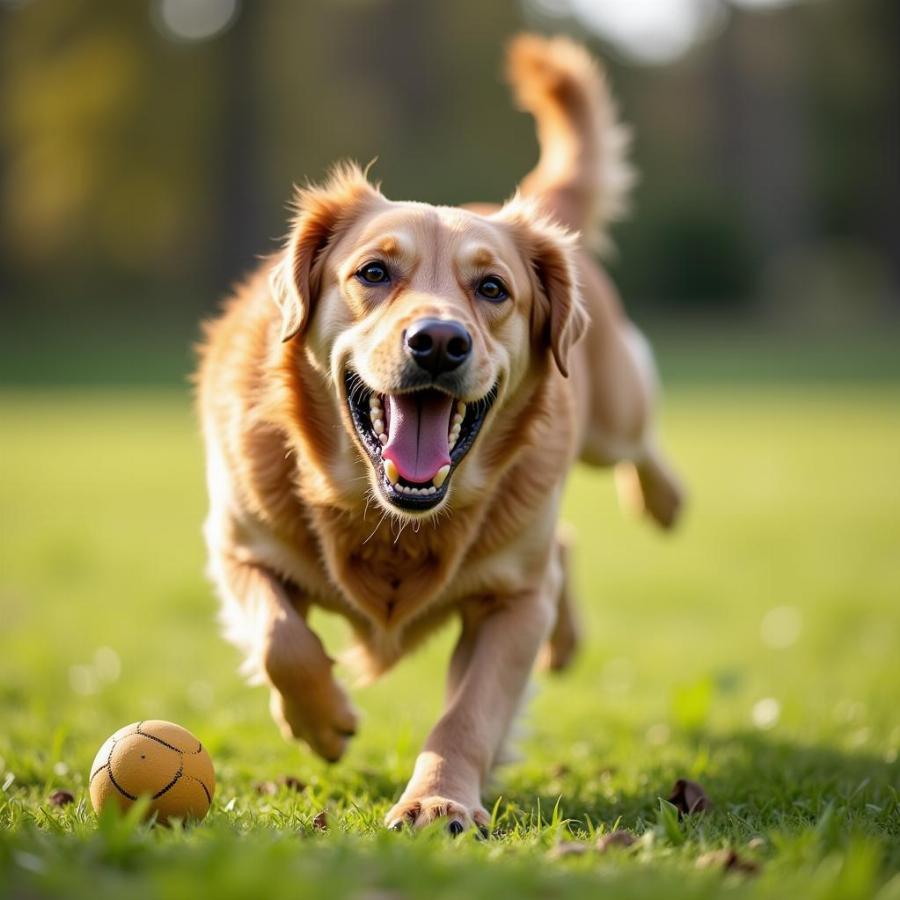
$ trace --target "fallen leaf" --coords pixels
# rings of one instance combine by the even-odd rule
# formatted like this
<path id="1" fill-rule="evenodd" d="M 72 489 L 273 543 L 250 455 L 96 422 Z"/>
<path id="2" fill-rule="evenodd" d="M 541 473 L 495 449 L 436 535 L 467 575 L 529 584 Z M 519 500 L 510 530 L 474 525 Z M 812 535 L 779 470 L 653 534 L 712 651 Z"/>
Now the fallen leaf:
<path id="1" fill-rule="evenodd" d="M 698 868 L 718 868 L 727 872 L 734 872 L 749 875 L 757 874 L 761 868 L 758 862 L 741 857 L 734 849 L 724 849 L 707 853 L 699 857 L 696 864 Z"/>
<path id="2" fill-rule="evenodd" d="M 668 801 L 678 809 L 680 816 L 706 811 L 711 806 L 710 801 L 703 787 L 696 782 L 685 779 L 677 779 Z"/>
<path id="3" fill-rule="evenodd" d="M 297 792 L 301 792 L 306 789 L 306 784 L 302 781 L 294 776 L 287 775 L 282 778 L 282 784 L 288 789 Z"/>
<path id="4" fill-rule="evenodd" d="M 273 781 L 269 780 L 265 781 L 256 782 L 254 786 L 256 793 L 261 796 L 270 796 L 278 793 L 278 785 Z"/>
<path id="5" fill-rule="evenodd" d="M 585 854 L 589 848 L 587 844 L 575 841 L 562 842 L 553 847 L 548 853 L 548 858 L 553 859 L 558 859 L 571 856 L 579 856 Z"/>
<path id="6" fill-rule="evenodd" d="M 328 826 L 327 815 L 325 809 L 316 814 L 313 820 L 313 827 L 319 830 L 327 830 Z"/>
<path id="7" fill-rule="evenodd" d="M 601 853 L 604 853 L 611 849 L 618 848 L 628 848 L 639 841 L 635 836 L 628 832 L 623 830 L 619 830 L 601 836 L 596 843 L 596 850 Z"/>
<path id="8" fill-rule="evenodd" d="M 49 805 L 60 807 L 73 803 L 75 799 L 74 795 L 69 790 L 59 789 L 51 794 L 48 799 Z"/>

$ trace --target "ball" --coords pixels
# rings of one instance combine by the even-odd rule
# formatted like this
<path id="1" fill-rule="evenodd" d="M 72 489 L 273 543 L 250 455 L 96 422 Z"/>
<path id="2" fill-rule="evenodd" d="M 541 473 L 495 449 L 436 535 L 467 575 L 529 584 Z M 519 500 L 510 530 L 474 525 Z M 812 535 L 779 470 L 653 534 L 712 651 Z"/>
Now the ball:
<path id="1" fill-rule="evenodd" d="M 179 725 L 161 720 L 147 720 L 130 724 L 116 731 L 100 748 L 91 767 L 89 786 L 92 805 L 98 814 L 107 803 L 116 803 L 122 811 L 128 810 L 139 797 L 150 797 L 147 817 L 156 813 L 158 823 L 165 824 L 169 819 L 200 820 L 205 816 L 212 802 L 215 789 L 215 774 L 210 756 L 197 738 Z"/>

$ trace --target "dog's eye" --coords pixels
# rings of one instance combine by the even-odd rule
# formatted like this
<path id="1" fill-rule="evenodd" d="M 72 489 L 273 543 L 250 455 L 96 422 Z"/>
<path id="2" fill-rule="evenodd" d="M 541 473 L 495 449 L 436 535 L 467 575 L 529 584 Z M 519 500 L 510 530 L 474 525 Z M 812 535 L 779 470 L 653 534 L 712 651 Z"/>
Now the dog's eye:
<path id="1" fill-rule="evenodd" d="M 356 272 L 357 277 L 365 283 L 373 285 L 385 283 L 389 281 L 389 275 L 386 267 L 381 262 L 369 262 Z"/>
<path id="2" fill-rule="evenodd" d="M 477 288 L 476 293 L 483 298 L 493 302 L 499 302 L 508 298 L 509 293 L 505 285 L 502 280 L 495 276 L 488 276 L 481 280 Z"/>

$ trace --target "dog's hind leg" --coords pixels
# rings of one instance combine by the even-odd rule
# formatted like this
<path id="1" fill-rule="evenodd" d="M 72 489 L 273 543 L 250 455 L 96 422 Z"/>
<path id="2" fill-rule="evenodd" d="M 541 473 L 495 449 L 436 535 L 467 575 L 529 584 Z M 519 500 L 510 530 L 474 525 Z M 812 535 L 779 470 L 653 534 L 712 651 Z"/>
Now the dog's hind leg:
<path id="1" fill-rule="evenodd" d="M 571 587 L 571 551 L 574 540 L 574 529 L 560 522 L 556 538 L 556 551 L 561 570 L 561 585 L 558 598 L 555 626 L 543 647 L 539 659 L 539 667 L 552 671 L 560 671 L 568 667 L 578 649 L 581 639 L 581 628 Z"/>
<path id="2" fill-rule="evenodd" d="M 621 505 L 638 514 L 645 513 L 666 529 L 671 528 L 676 522 L 684 502 L 684 488 L 662 451 L 657 438 L 654 407 L 659 393 L 658 377 L 651 347 L 641 332 L 629 323 L 622 333 L 623 343 L 632 360 L 644 389 L 646 400 L 645 419 L 640 440 L 632 456 L 618 463 L 615 469 L 616 484 Z"/>
<path id="3" fill-rule="evenodd" d="M 647 514 L 665 529 L 674 525 L 683 504 L 684 492 L 679 480 L 665 458 L 658 442 L 655 421 L 658 381 L 651 348 L 641 332 L 622 316 L 612 314 L 612 301 L 617 302 L 612 287 L 594 265 L 584 265 L 582 272 L 593 320 L 581 350 L 587 385 L 586 425 L 581 455 L 583 461 L 592 465 L 616 467 L 616 478 L 620 501 L 628 509 Z"/>
<path id="4" fill-rule="evenodd" d="M 676 522 L 683 504 L 683 491 L 680 482 L 660 452 L 652 446 L 636 461 L 621 462 L 615 466 L 615 478 L 618 496 L 622 507 L 636 514 L 647 514 L 663 528 L 671 528 Z"/>

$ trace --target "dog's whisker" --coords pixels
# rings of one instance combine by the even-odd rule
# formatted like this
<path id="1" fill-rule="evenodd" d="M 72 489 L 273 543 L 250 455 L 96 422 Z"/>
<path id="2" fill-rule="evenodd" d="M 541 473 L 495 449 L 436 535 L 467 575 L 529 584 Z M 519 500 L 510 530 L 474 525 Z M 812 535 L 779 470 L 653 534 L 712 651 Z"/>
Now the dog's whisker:
<path id="1" fill-rule="evenodd" d="M 395 536 L 393 542 L 395 545 L 398 543 L 403 532 L 409 523 L 408 519 L 400 522 L 400 527 Z"/>
<path id="2" fill-rule="evenodd" d="M 363 544 L 367 544 L 379 529 L 381 525 L 384 521 L 388 514 L 387 511 L 383 511 L 381 517 L 375 527 L 369 535 L 363 542 Z"/>

